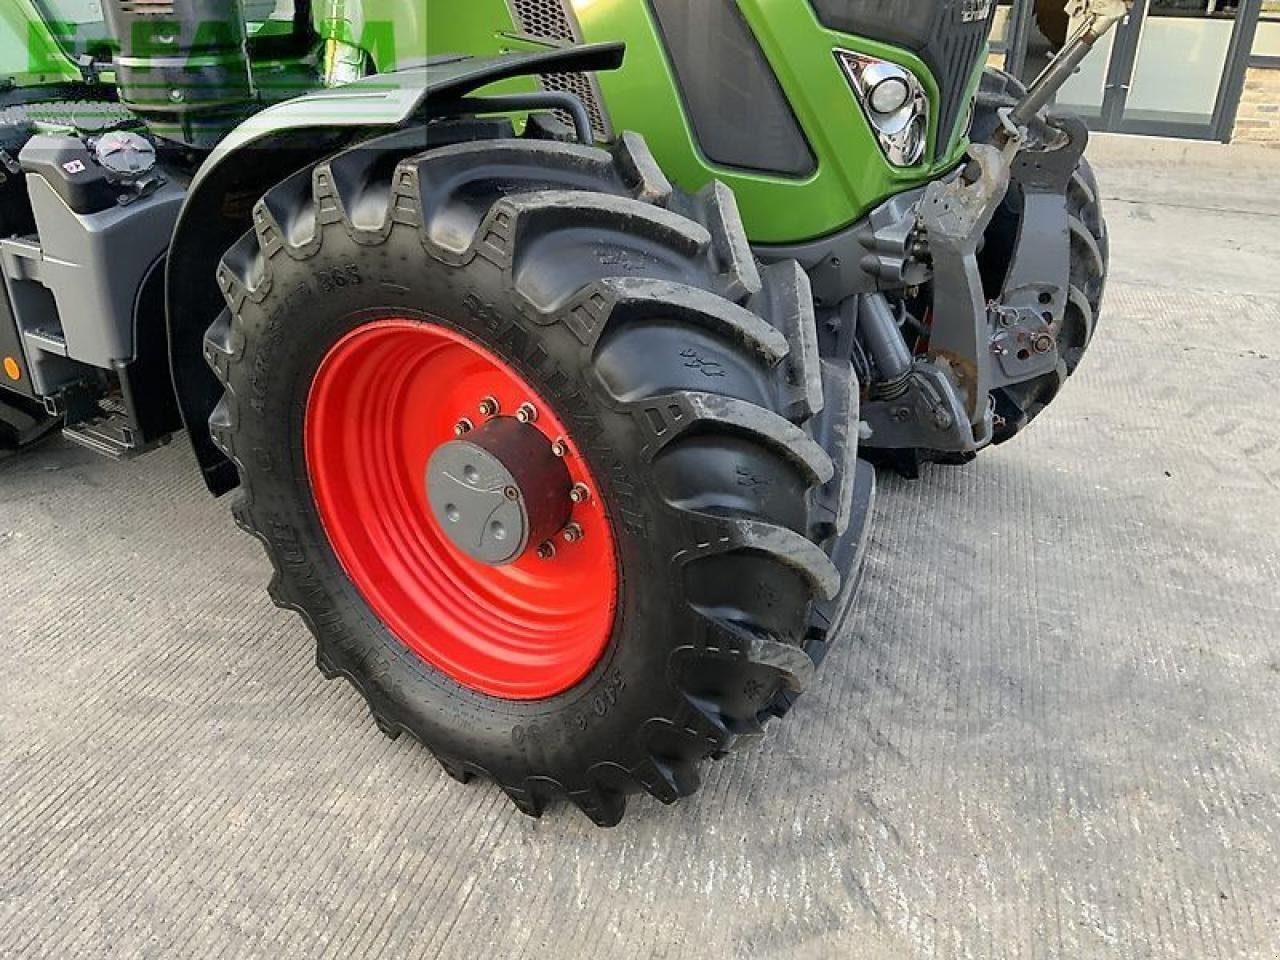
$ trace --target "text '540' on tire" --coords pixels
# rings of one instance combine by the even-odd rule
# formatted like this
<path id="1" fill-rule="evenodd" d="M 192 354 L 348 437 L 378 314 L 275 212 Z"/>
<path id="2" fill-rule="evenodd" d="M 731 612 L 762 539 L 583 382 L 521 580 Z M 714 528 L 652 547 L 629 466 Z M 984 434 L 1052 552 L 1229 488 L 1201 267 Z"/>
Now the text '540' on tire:
<path id="1" fill-rule="evenodd" d="M 218 275 L 229 308 L 207 333 L 206 355 L 226 391 L 211 421 L 215 440 L 241 471 L 236 518 L 264 543 L 275 567 L 273 598 L 301 614 L 317 638 L 319 668 L 356 685 L 385 734 L 413 734 L 456 779 L 490 777 L 529 815 L 557 796 L 569 799 L 600 825 L 616 824 L 637 788 L 668 803 L 697 790 L 699 761 L 721 755 L 788 707 L 810 679 L 857 571 L 840 554 L 860 524 L 857 387 L 848 364 L 819 360 L 807 277 L 792 262 L 758 271 L 729 192 L 717 184 L 692 197 L 672 190 L 639 139 L 627 134 L 610 150 L 511 136 L 509 127 L 488 125 L 425 150 L 422 132 L 367 143 L 282 183 L 257 204 L 254 229 L 227 253 Z"/>

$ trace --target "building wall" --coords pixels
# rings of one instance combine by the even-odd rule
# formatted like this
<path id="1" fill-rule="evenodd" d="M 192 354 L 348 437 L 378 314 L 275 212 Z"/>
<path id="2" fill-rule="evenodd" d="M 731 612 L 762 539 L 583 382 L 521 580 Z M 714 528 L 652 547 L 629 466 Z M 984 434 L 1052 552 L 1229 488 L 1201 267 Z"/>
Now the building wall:
<path id="1" fill-rule="evenodd" d="M 1262 69 L 1252 68 L 1247 72 L 1245 87 L 1237 118 L 1233 142 L 1246 143 L 1259 143 L 1280 147 L 1280 69 Z"/>

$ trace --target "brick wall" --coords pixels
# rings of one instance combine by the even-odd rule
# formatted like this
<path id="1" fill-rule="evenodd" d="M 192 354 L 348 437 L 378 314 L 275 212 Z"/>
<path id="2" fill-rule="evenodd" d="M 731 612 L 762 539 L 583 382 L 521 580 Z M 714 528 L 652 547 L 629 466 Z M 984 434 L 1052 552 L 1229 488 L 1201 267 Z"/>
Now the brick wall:
<path id="1" fill-rule="evenodd" d="M 1280 69 L 1249 69 L 1242 100 L 1239 110 L 1234 135 L 1234 142 L 1264 144 L 1280 147 Z"/>

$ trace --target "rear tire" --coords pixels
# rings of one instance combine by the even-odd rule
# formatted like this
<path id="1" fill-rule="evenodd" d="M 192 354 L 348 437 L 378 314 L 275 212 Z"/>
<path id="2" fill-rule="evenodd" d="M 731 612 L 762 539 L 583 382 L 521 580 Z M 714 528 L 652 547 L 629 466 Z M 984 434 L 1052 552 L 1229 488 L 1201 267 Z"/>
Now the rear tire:
<path id="1" fill-rule="evenodd" d="M 229 308 L 207 334 L 206 356 L 226 391 L 210 422 L 215 441 L 239 469 L 242 484 L 233 509 L 240 523 L 263 542 L 277 573 L 270 589 L 277 603 L 300 613 L 317 638 L 319 666 L 327 677 L 345 676 L 365 697 L 379 728 L 392 737 L 408 732 L 428 747 L 453 778 L 490 777 L 527 814 L 538 816 L 549 799 L 568 798 L 600 826 L 620 821 L 627 794 L 639 788 L 668 803 L 699 788 L 698 764 L 752 737 L 808 683 L 827 635 L 813 609 L 841 586 L 829 552 L 849 519 L 857 439 L 857 388 L 850 366 L 818 359 L 808 279 L 793 262 L 756 270 L 730 193 L 718 184 L 693 197 L 672 190 L 638 138 L 627 134 L 611 151 L 545 141 L 485 139 L 414 151 L 392 137 L 353 150 L 279 185 L 256 206 L 255 229 L 228 253 L 218 273 Z M 305 443 L 309 393 L 325 358 L 342 337 L 390 315 L 437 327 L 484 347 L 525 380 L 564 425 L 596 483 L 616 546 L 617 609 L 603 654 L 580 681 L 554 696 L 517 700 L 484 693 L 418 653 L 373 612 L 364 587 L 349 576 L 319 515 Z"/>

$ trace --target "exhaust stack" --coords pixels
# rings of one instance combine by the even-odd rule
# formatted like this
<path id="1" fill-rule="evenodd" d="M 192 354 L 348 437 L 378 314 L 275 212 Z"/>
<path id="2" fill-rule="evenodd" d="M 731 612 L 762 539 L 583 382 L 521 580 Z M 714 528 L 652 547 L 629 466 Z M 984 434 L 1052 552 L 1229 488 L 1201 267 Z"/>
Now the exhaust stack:
<path id="1" fill-rule="evenodd" d="M 105 7 L 107 22 L 118 47 L 114 62 L 121 100 L 144 119 L 157 137 L 197 149 L 209 149 L 249 113 L 256 96 L 248 53 L 248 39 L 243 0 L 108 0 Z"/>

